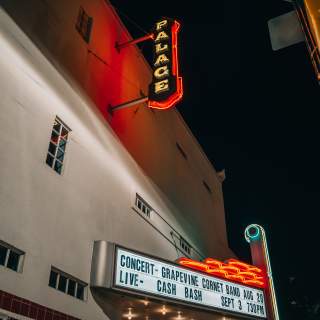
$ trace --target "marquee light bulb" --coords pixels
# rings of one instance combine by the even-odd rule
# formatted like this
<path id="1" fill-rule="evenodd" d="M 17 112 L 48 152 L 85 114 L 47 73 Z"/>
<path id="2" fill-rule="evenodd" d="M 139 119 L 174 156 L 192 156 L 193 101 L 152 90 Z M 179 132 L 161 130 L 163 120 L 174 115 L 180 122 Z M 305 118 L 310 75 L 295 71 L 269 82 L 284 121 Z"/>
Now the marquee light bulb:
<path id="1" fill-rule="evenodd" d="M 131 312 L 132 308 L 128 308 L 129 312 L 128 313 L 128 320 L 131 320 L 132 318 L 132 313 Z"/>
<path id="2" fill-rule="evenodd" d="M 162 315 L 166 315 L 167 311 L 164 305 L 163 305 L 162 309 L 161 313 L 162 311 Z"/>

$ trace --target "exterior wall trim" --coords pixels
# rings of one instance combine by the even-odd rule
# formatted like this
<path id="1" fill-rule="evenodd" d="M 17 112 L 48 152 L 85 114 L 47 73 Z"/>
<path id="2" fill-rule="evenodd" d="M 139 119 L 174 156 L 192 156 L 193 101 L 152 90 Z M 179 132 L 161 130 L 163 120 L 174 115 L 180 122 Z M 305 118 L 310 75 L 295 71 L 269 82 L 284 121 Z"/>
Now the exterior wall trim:
<path id="1" fill-rule="evenodd" d="M 49 319 L 54 320 L 79 320 L 81 319 L 63 313 L 59 311 L 49 308 L 26 299 L 20 297 L 0 290 L 0 312 L 2 311 L 10 316 L 19 320 L 27 320 L 32 319 L 41 320 L 45 320 Z"/>
<path id="2" fill-rule="evenodd" d="M 4 309 L 0 308 L 0 313 L 1 317 L 3 315 L 8 316 L 14 318 L 18 320 L 32 320 L 34 319 L 25 316 L 19 315 L 17 314 Z"/>

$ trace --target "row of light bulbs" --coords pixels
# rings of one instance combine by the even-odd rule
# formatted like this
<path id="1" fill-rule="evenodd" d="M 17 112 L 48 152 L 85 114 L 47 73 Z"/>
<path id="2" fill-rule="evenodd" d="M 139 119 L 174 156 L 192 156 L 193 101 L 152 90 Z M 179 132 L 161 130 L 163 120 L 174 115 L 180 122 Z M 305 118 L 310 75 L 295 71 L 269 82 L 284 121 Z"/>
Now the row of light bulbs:
<path id="1" fill-rule="evenodd" d="M 130 306 L 128 309 L 128 313 L 124 315 L 128 320 L 132 320 L 132 319 L 134 316 L 132 312 L 132 308 Z M 167 310 L 165 305 L 163 305 L 161 309 L 161 311 L 162 315 L 166 315 L 168 311 L 169 310 Z M 182 320 L 181 311 L 178 311 L 178 315 L 176 319 L 178 320 Z M 145 303 L 146 307 L 148 305 L 148 301 L 146 301 Z M 149 320 L 149 318 L 150 317 L 146 316 L 146 320 Z M 193 320 L 195 319 L 191 319 L 189 320 Z"/>
<path id="2" fill-rule="evenodd" d="M 129 314 L 125 315 L 128 320 L 132 320 L 132 319 L 134 315 L 132 313 L 132 309 L 130 306 L 128 309 L 128 313 Z M 161 309 L 161 311 L 162 315 L 166 315 L 168 311 L 165 305 L 163 305 Z M 182 320 L 183 319 L 181 315 L 181 311 L 177 311 L 178 314 L 176 319 L 178 320 Z M 149 302 L 148 300 L 144 300 L 144 305 L 147 306 L 148 306 Z M 149 316 L 147 316 L 146 315 L 145 320 L 149 320 Z M 223 320 L 227 320 L 227 318 L 225 317 L 220 318 Z M 191 319 L 189 320 L 193 320 L 195 319 Z"/>

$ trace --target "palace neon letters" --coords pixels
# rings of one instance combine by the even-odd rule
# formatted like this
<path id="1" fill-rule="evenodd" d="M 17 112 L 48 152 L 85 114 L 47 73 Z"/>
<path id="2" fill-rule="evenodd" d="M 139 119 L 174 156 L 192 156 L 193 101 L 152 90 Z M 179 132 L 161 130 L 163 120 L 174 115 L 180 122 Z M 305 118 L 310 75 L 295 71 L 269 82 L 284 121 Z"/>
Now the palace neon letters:
<path id="1" fill-rule="evenodd" d="M 153 80 L 149 87 L 149 97 L 148 106 L 152 108 L 165 109 L 172 107 L 181 99 L 183 94 L 182 89 L 182 79 L 179 75 L 178 70 L 177 39 L 177 35 L 180 25 L 176 20 L 166 19 L 156 22 L 153 35 L 154 43 L 153 76 Z"/>

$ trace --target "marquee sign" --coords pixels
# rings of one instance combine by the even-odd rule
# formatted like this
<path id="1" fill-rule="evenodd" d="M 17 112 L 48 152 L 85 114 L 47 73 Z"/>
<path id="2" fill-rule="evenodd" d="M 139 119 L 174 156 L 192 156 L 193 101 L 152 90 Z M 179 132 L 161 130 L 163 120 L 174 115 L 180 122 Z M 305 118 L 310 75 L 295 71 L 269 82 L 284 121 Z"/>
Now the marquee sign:
<path id="1" fill-rule="evenodd" d="M 152 67 L 153 71 L 153 75 L 152 82 L 149 87 L 149 95 L 148 105 L 150 108 L 167 109 L 175 105 L 182 98 L 183 94 L 182 79 L 179 75 L 178 52 L 177 38 L 180 25 L 176 20 L 172 20 L 168 18 L 164 18 L 164 19 L 156 23 L 153 33 L 153 39 L 154 45 L 153 49 L 154 55 Z"/>
<path id="2" fill-rule="evenodd" d="M 263 290 L 224 280 L 223 279 L 185 268 L 176 264 L 157 258 L 152 257 L 123 248 L 116 246 L 115 250 L 112 288 L 116 290 L 125 291 L 136 295 L 156 297 L 176 303 L 207 310 L 226 312 L 232 314 L 236 314 L 251 318 L 267 319 L 266 312 L 265 299 Z"/>

